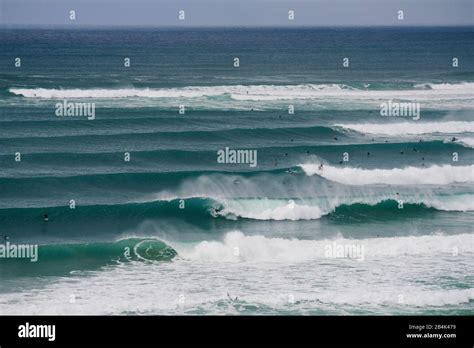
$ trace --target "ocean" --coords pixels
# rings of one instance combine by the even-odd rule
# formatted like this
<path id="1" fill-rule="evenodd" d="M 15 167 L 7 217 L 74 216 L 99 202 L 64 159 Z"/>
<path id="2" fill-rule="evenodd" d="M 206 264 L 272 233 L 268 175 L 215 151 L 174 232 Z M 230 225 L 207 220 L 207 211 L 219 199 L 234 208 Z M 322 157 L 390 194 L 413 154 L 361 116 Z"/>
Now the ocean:
<path id="1" fill-rule="evenodd" d="M 365 315 L 473 315 L 474 305 L 474 28 L 325 28 L 77 29 L 0 29 L 0 235 L 5 248 L 0 250 L 0 315 L 14 314 Z M 24 245 L 37 251 L 37 259 L 12 256 L 12 248 Z M 60 105 L 78 107 L 69 113 L 58 112 Z M 79 115 L 80 106 L 90 107 Z"/>

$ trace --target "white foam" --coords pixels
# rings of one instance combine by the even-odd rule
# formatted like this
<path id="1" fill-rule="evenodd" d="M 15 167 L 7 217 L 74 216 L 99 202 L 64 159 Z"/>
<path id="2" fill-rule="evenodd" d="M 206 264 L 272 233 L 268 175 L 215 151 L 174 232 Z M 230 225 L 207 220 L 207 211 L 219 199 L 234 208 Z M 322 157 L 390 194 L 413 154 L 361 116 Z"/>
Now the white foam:
<path id="1" fill-rule="evenodd" d="M 147 88 L 141 89 L 136 88 L 118 89 L 52 89 L 38 88 L 34 89 L 22 88 L 11 88 L 10 92 L 16 95 L 21 95 L 27 98 L 58 99 L 91 98 L 101 99 L 124 98 L 136 97 L 149 98 L 175 98 L 186 97 L 191 98 L 196 97 L 220 95 L 223 94 L 222 91 L 205 87 L 199 88 L 189 87 L 191 88 L 151 89 Z"/>
<path id="2" fill-rule="evenodd" d="M 178 88 L 167 88 L 155 89 L 145 88 L 141 89 L 137 88 L 113 89 L 70 89 L 22 88 L 10 88 L 11 93 L 29 98 L 59 99 L 70 98 L 127 98 L 131 97 L 154 98 L 190 98 L 229 95 L 238 100 L 259 100 L 259 98 L 281 99 L 302 98 L 310 97 L 323 91 L 338 91 L 350 88 L 346 86 L 333 84 L 331 85 L 302 85 L 286 86 L 264 85 L 255 85 L 245 86 L 241 85 L 225 86 L 193 86 Z"/>
<path id="3" fill-rule="evenodd" d="M 455 183 L 470 183 L 474 182 L 474 165 L 468 166 L 434 165 L 426 168 L 411 167 L 388 169 L 364 169 L 349 167 L 338 167 L 327 165 L 324 166 L 323 170 L 319 170 L 319 164 L 308 163 L 299 165 L 307 175 L 318 175 L 332 181 L 350 185 L 388 184 L 393 185 L 445 185 Z"/>
<path id="4" fill-rule="evenodd" d="M 467 303 L 474 298 L 474 289 L 425 290 L 421 290 L 415 287 L 400 287 L 397 289 L 380 289 L 380 291 L 375 292 L 368 289 L 364 290 L 363 286 L 356 289 L 351 289 L 351 291 L 326 291 L 318 295 L 308 296 L 312 300 L 331 305 L 337 304 L 347 306 L 362 306 L 361 309 L 376 305 L 382 305 L 386 307 L 397 303 L 400 308 L 407 306 L 415 312 L 417 308 L 434 307 L 440 307 L 450 305 L 457 305 Z M 399 302 L 402 295 L 402 302 Z"/>
<path id="5" fill-rule="evenodd" d="M 461 212 L 474 211 L 474 199 L 473 195 L 469 194 L 465 194 L 463 195 L 443 197 L 443 199 L 434 197 L 427 199 L 423 199 L 415 203 L 422 203 L 429 207 L 444 211 L 457 211 Z M 408 203 L 412 203 L 409 198 L 407 201 Z"/>
<path id="6" fill-rule="evenodd" d="M 225 200 L 224 209 L 217 214 L 230 219 L 243 218 L 261 220 L 313 220 L 318 219 L 325 215 L 329 214 L 342 205 L 365 204 L 374 206 L 384 201 L 391 200 L 396 200 L 398 197 L 394 194 L 379 194 L 375 196 L 370 195 L 357 197 L 327 197 L 313 200 L 305 199 L 304 202 L 296 203 L 291 200 L 289 204 L 282 200 L 255 199 L 237 200 Z M 428 207 L 443 211 L 457 211 L 461 212 L 474 211 L 474 196 L 471 194 L 466 194 L 450 196 L 439 196 L 423 194 L 418 195 L 403 195 L 403 200 L 405 204 L 423 204 Z"/>
<path id="7" fill-rule="evenodd" d="M 303 85 L 232 85 L 210 86 L 191 86 L 179 88 L 167 88 L 153 89 L 149 88 L 89 89 L 58 89 L 36 88 L 9 88 L 11 93 L 29 98 L 57 99 L 76 98 L 95 98 L 99 99 L 140 97 L 145 98 L 185 98 L 208 97 L 228 95 L 233 99 L 239 101 L 272 101 L 298 99 L 320 99 L 324 100 L 328 98 L 374 101 L 397 99 L 425 101 L 442 101 L 447 102 L 474 99 L 474 91 L 473 84 L 450 85 L 445 88 L 441 87 L 405 90 L 372 90 L 358 89 L 342 84 L 305 84 Z"/>
<path id="8" fill-rule="evenodd" d="M 335 126 L 368 134 L 391 135 L 414 135 L 436 133 L 440 133 L 451 134 L 469 132 L 474 132 L 474 122 L 460 121 L 436 122 L 420 122 L 414 121 L 412 122 L 404 122 L 375 124 L 368 123 L 348 124 L 335 124 Z"/>
<path id="9" fill-rule="evenodd" d="M 466 138 L 462 137 L 464 138 L 460 139 L 460 143 L 464 145 L 465 147 L 474 148 L 474 138 Z"/>
<path id="10" fill-rule="evenodd" d="M 232 219 L 233 216 L 260 220 L 309 220 L 318 219 L 322 216 L 327 213 L 322 211 L 317 205 L 298 204 L 291 200 L 284 202 L 280 200 L 255 199 L 253 200 L 249 200 L 227 201 L 226 207 L 218 214 Z"/>
<path id="11" fill-rule="evenodd" d="M 413 86 L 416 88 L 426 89 L 439 90 L 458 90 L 462 91 L 466 90 L 470 90 L 474 89 L 474 83 L 472 82 L 461 82 L 459 83 L 438 83 L 440 84 L 433 83 L 429 83 L 417 84 Z"/>
<path id="12" fill-rule="evenodd" d="M 440 234 L 420 236 L 358 239 L 339 238 L 320 240 L 306 240 L 275 238 L 269 238 L 262 236 L 247 236 L 238 231 L 226 233 L 223 241 L 205 241 L 191 247 L 187 245 L 181 246 L 172 245 L 183 258 L 196 261 L 213 262 L 301 262 L 325 258 L 329 258 L 327 251 L 335 245 L 359 247 L 363 252 L 363 260 L 382 257 L 391 257 L 405 255 L 421 255 L 452 254 L 454 248 L 460 253 L 474 253 L 474 236 L 469 234 L 451 235 L 444 235 Z M 353 258 L 362 260 L 357 256 Z"/>

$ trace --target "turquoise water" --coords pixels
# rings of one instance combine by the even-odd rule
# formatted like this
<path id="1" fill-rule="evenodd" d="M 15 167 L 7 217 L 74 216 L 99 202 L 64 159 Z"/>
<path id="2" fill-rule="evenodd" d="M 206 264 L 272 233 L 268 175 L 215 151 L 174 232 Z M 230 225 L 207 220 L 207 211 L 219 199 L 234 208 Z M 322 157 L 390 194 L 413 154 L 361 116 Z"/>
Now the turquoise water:
<path id="1" fill-rule="evenodd" d="M 472 314 L 474 303 L 473 255 L 474 191 L 474 32 L 472 28 L 376 29 L 324 29 L 51 30 L 1 29 L 0 37 L 0 232 L 10 244 L 38 244 L 38 261 L 0 257 L 0 314 Z M 420 117 L 381 117 L 381 104 L 391 102 L 420 103 Z M 57 117 L 55 104 L 64 102 L 95 103 L 95 119 L 82 116 Z M 219 163 L 217 152 L 225 148 L 257 151 L 257 163 Z M 21 57 L 21 67 L 14 68 L 14 58 Z M 123 67 L 126 56 L 131 59 L 131 67 Z M 452 67 L 453 56 L 459 59 L 459 67 Z M 349 57 L 349 67 L 343 67 L 343 57 Z M 233 66 L 235 57 L 241 59 L 239 68 Z M 22 161 L 14 161 L 19 151 Z"/>

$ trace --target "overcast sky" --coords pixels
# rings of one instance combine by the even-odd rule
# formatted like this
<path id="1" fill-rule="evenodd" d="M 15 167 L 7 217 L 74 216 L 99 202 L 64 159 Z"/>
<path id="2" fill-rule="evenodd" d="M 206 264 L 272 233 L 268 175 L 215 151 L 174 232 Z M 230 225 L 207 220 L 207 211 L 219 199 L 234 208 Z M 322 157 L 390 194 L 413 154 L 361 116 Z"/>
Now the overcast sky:
<path id="1" fill-rule="evenodd" d="M 160 26 L 353 26 L 398 25 L 410 26 L 419 25 L 451 26 L 456 25 L 474 25 L 474 0 L 0 0 L 0 25 L 41 26 Z M 185 21 L 178 21 L 178 10 L 185 10 Z M 288 10 L 295 10 L 295 21 L 288 21 Z M 404 10 L 404 21 L 397 21 L 397 10 Z M 69 10 L 76 10 L 76 20 L 72 22 L 69 18 Z"/>

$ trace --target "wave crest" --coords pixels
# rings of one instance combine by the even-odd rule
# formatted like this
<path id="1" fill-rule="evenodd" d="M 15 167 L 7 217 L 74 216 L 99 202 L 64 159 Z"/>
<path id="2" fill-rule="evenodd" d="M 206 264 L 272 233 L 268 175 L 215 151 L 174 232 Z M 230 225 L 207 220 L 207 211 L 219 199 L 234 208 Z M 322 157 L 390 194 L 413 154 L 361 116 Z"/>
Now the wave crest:
<path id="1" fill-rule="evenodd" d="M 468 234 L 452 235 L 444 235 L 440 234 L 419 236 L 358 239 L 348 239 L 339 237 L 334 239 L 316 240 L 308 240 L 273 238 L 269 238 L 260 235 L 248 236 L 239 231 L 228 232 L 222 241 L 203 241 L 192 247 L 188 246 L 176 247 L 180 256 L 186 259 L 208 262 L 301 262 L 324 258 L 331 258 L 337 256 L 329 253 L 329 249 L 334 249 L 334 245 L 358 245 L 364 253 L 363 258 L 372 258 L 403 255 L 452 254 L 453 247 L 457 247 L 459 253 L 473 253 L 472 236 Z"/>
<path id="2" fill-rule="evenodd" d="M 474 122 L 460 121 L 450 121 L 448 122 L 401 122 L 395 123 L 373 124 L 368 123 L 364 124 L 335 124 L 334 126 L 362 133 L 384 135 L 415 135 L 435 133 L 454 134 L 468 132 L 474 132 Z"/>
<path id="3" fill-rule="evenodd" d="M 430 88 L 426 87 L 420 88 L 420 86 L 413 89 L 391 89 L 371 90 L 353 87 L 345 84 L 312 84 L 290 85 L 230 85 L 208 86 L 189 86 L 177 88 L 118 88 L 114 89 L 98 88 L 84 89 L 30 88 L 9 88 L 10 93 L 28 98 L 58 99 L 91 98 L 99 99 L 122 98 L 189 98 L 227 96 L 236 101 L 272 101 L 298 99 L 339 98 L 351 98 L 357 100 L 377 101 L 392 99 L 417 99 L 425 101 L 430 100 L 455 100 L 464 99 L 469 100 L 474 98 L 474 84 L 469 83 L 437 85 L 432 84 Z"/>
<path id="4" fill-rule="evenodd" d="M 321 170 L 318 164 L 311 163 L 299 165 L 307 175 L 318 175 L 332 181 L 344 184 L 351 185 L 389 184 L 390 185 L 445 185 L 455 183 L 470 183 L 474 182 L 474 165 L 468 166 L 435 165 L 425 168 L 411 167 L 388 169 L 365 169 L 349 167 L 338 167 L 326 165 Z"/>

